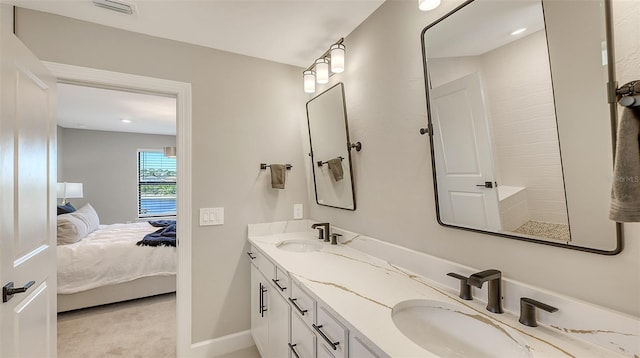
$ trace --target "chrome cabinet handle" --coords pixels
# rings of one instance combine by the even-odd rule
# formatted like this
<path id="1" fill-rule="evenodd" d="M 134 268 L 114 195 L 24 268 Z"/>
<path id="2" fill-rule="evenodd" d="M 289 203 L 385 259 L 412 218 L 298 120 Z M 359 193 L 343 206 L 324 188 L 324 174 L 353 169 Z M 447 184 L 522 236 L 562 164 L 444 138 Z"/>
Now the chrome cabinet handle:
<path id="1" fill-rule="evenodd" d="M 268 311 L 264 304 L 264 293 L 267 292 L 266 286 L 261 283 L 260 284 L 260 309 L 261 317 L 264 317 L 264 312 Z"/>
<path id="2" fill-rule="evenodd" d="M 337 344 L 338 346 L 340 342 L 339 341 L 335 342 L 332 342 L 321 329 L 322 327 L 323 329 L 323 325 L 318 325 L 312 324 L 312 326 L 321 336 L 333 349 L 333 350 L 337 350 Z"/>
<path id="3" fill-rule="evenodd" d="M 282 291 L 285 291 L 286 289 L 286 287 L 284 287 L 280 286 L 278 282 L 281 280 L 278 279 L 272 279 L 272 281 L 277 287 L 279 289 Z"/>
<path id="4" fill-rule="evenodd" d="M 253 256 L 253 253 L 251 252 L 247 252 L 247 255 L 251 258 L 249 259 L 253 260 L 257 257 Z"/>
<path id="5" fill-rule="evenodd" d="M 291 299 L 293 298 L 288 298 L 288 299 L 297 310 L 304 316 L 307 311 L 308 313 L 308 310 L 304 309 L 304 310 L 302 309 L 296 304 L 297 298 Z"/>
<path id="6" fill-rule="evenodd" d="M 298 344 L 294 344 L 288 343 L 289 348 L 293 354 L 296 358 L 300 358 L 294 347 L 298 346 L 296 345 Z"/>
<path id="7" fill-rule="evenodd" d="M 14 294 L 26 292 L 29 288 L 35 284 L 35 281 L 30 281 L 27 283 L 22 287 L 15 288 L 14 286 L 14 282 L 10 282 L 3 286 L 2 293 L 2 302 L 7 302 L 12 298 Z"/>

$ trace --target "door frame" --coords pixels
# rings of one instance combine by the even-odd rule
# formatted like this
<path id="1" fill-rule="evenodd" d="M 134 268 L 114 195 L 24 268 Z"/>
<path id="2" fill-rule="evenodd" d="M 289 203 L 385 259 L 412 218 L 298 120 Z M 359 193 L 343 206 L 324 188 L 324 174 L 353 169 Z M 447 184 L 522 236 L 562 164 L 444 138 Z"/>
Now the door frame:
<path id="1" fill-rule="evenodd" d="M 51 62 L 41 61 L 58 80 L 63 80 L 97 85 L 163 93 L 175 95 L 177 108 L 176 133 L 178 173 L 177 177 L 177 208 L 179 214 L 177 218 L 177 236 L 180 242 L 177 246 L 178 264 L 176 282 L 176 329 L 177 357 L 189 356 L 192 348 L 192 311 L 191 307 L 192 297 L 191 245 L 192 229 L 192 207 L 191 202 L 192 194 L 192 148 L 191 144 L 192 112 L 192 102 L 191 83 L 182 82 L 96 69 Z"/>

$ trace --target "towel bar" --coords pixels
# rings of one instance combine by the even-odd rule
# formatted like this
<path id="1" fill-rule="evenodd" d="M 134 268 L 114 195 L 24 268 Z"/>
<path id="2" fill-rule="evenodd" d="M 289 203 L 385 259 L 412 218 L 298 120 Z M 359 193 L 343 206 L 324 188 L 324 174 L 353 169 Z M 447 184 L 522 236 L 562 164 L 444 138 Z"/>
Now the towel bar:
<path id="1" fill-rule="evenodd" d="M 266 167 L 271 167 L 271 164 L 262 163 L 260 164 L 260 168 L 261 170 L 265 170 L 268 168 Z M 286 164 L 286 170 L 290 170 L 292 167 L 292 165 L 290 164 Z"/>
<path id="2" fill-rule="evenodd" d="M 317 165 L 318 167 L 322 167 L 324 164 L 328 164 L 328 161 L 317 161 Z M 344 157 L 340 156 L 336 157 L 342 161 L 344 160 Z"/>

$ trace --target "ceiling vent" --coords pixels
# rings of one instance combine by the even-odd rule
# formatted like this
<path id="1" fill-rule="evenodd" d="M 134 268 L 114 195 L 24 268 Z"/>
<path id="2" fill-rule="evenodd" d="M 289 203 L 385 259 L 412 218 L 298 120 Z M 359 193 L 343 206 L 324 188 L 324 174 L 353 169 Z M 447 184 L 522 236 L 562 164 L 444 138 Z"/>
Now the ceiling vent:
<path id="1" fill-rule="evenodd" d="M 122 13 L 131 15 L 135 13 L 135 5 L 131 4 L 120 1 L 108 0 L 93 0 L 93 5 L 110 10 Z"/>

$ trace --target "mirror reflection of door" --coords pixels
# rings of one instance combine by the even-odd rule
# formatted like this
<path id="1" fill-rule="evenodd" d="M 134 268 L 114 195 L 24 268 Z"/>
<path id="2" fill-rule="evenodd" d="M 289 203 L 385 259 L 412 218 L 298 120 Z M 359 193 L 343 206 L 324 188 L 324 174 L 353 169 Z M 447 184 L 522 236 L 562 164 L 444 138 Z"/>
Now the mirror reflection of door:
<path id="1" fill-rule="evenodd" d="M 424 35 L 426 59 L 429 83 L 430 114 L 435 133 L 433 138 L 438 191 L 438 201 L 441 221 L 446 224 L 570 243 L 570 238 L 552 84 L 541 1 L 497 2 L 476 1 L 427 30 Z M 497 182 L 497 188 L 475 187 L 485 182 Z"/>
<path id="2" fill-rule="evenodd" d="M 434 150 L 436 154 L 436 172 L 438 179 L 438 199 L 440 220 L 444 223 L 496 231 L 501 229 L 497 189 L 493 183 L 495 178 L 489 129 L 479 74 L 474 73 L 432 89 L 431 97 Z"/>

